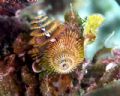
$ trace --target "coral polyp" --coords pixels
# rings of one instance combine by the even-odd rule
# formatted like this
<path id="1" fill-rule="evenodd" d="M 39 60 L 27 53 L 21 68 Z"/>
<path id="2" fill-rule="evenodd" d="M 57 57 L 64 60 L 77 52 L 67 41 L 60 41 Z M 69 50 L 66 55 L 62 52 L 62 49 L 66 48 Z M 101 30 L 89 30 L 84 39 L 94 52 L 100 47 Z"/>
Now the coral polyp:
<path id="1" fill-rule="evenodd" d="M 32 32 L 31 35 L 33 36 L 42 37 L 40 36 L 45 36 L 50 37 L 50 36 L 57 28 L 60 22 L 56 20 L 53 20 L 47 16 L 43 15 L 41 15 L 37 17 L 31 22 L 32 27 L 31 25 L 31 29 L 33 30 L 40 29 L 41 30 L 39 34 L 36 35 L 35 32 Z"/>
<path id="2" fill-rule="evenodd" d="M 120 32 L 120 0 L 0 0 L 0 96 L 120 96 Z M 119 1 L 119 4 L 115 3 Z"/>
<path id="3" fill-rule="evenodd" d="M 45 53 L 45 58 L 48 62 L 48 65 L 56 72 L 65 74 L 63 73 L 69 73 L 73 71 L 83 60 L 84 59 L 83 44 L 82 40 L 80 38 L 76 38 L 78 37 L 78 34 L 74 32 L 64 32 L 60 37 L 58 41 L 51 43 L 48 45 L 48 48 Z"/>
<path id="4" fill-rule="evenodd" d="M 73 11 L 72 10 L 72 15 L 74 15 L 74 18 L 72 18 L 71 17 L 71 13 L 67 13 L 70 14 L 70 18 L 66 19 L 65 22 L 66 23 L 60 23 L 60 21 L 54 20 L 50 23 L 48 22 L 51 21 L 47 16 L 39 16 L 34 19 L 31 23 L 32 27 L 30 28 L 34 30 L 31 34 L 33 37 L 30 42 L 33 46 L 34 47 L 39 48 L 37 49 L 41 50 L 39 54 L 43 54 L 42 57 L 38 58 L 34 61 L 39 61 L 36 66 L 43 66 L 48 70 L 62 74 L 66 74 L 71 72 L 75 69 L 83 62 L 84 58 L 84 39 L 82 35 L 81 34 L 82 32 L 80 28 L 79 29 L 79 24 L 77 21 L 78 18 L 76 18 L 77 15 L 77 17 L 79 16 Z M 35 70 L 35 68 L 33 68 L 36 73 L 37 72 L 39 72 L 38 69 Z M 71 20 L 67 20 L 70 19 L 71 18 Z M 42 47 L 42 51 L 41 49 Z M 34 64 L 36 64 L 35 62 Z M 42 26 L 44 27 L 41 27 Z M 33 53 L 34 55 L 34 52 Z"/>

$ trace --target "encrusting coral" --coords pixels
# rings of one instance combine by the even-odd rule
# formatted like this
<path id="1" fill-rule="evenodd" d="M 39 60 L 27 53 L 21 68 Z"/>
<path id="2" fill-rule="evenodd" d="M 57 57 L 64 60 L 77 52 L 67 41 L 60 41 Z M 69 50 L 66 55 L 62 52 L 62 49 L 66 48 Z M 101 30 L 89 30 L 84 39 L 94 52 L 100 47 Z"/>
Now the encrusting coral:
<path id="1" fill-rule="evenodd" d="M 120 79 L 120 52 L 119 48 L 104 48 L 98 52 L 97 52 L 92 61 L 87 60 L 84 54 L 86 46 L 92 43 L 96 40 L 98 34 L 97 34 L 104 20 L 103 16 L 99 14 L 89 16 L 87 20 L 83 20 L 76 11 L 72 9 L 65 14 L 64 19 L 64 23 L 57 19 L 53 19 L 49 16 L 40 14 L 32 20 L 31 19 L 30 26 L 23 18 L 22 21 L 19 17 L 6 17 L 0 16 L 0 22 L 1 26 L 0 31 L 1 36 L 0 41 L 0 49 L 1 47 L 0 54 L 0 95 L 3 96 L 17 96 L 15 95 L 22 96 L 59 96 L 57 95 L 64 96 L 93 96 L 99 94 L 99 90 L 103 90 L 103 94 L 106 89 L 105 85 L 113 84 L 113 83 Z M 119 85 L 112 86 L 119 96 L 119 92 L 117 90 L 119 89 Z M 110 90 L 112 89 L 110 85 Z"/>

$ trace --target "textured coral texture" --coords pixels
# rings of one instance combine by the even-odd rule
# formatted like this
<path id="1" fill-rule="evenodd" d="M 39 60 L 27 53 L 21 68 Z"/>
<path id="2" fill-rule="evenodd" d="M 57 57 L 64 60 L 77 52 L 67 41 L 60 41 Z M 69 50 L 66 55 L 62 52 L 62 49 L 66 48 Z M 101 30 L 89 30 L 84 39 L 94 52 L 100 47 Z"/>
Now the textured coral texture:
<path id="1" fill-rule="evenodd" d="M 120 11 L 120 4 L 119 0 L 0 0 L 0 96 L 120 96 L 120 42 Z"/>

